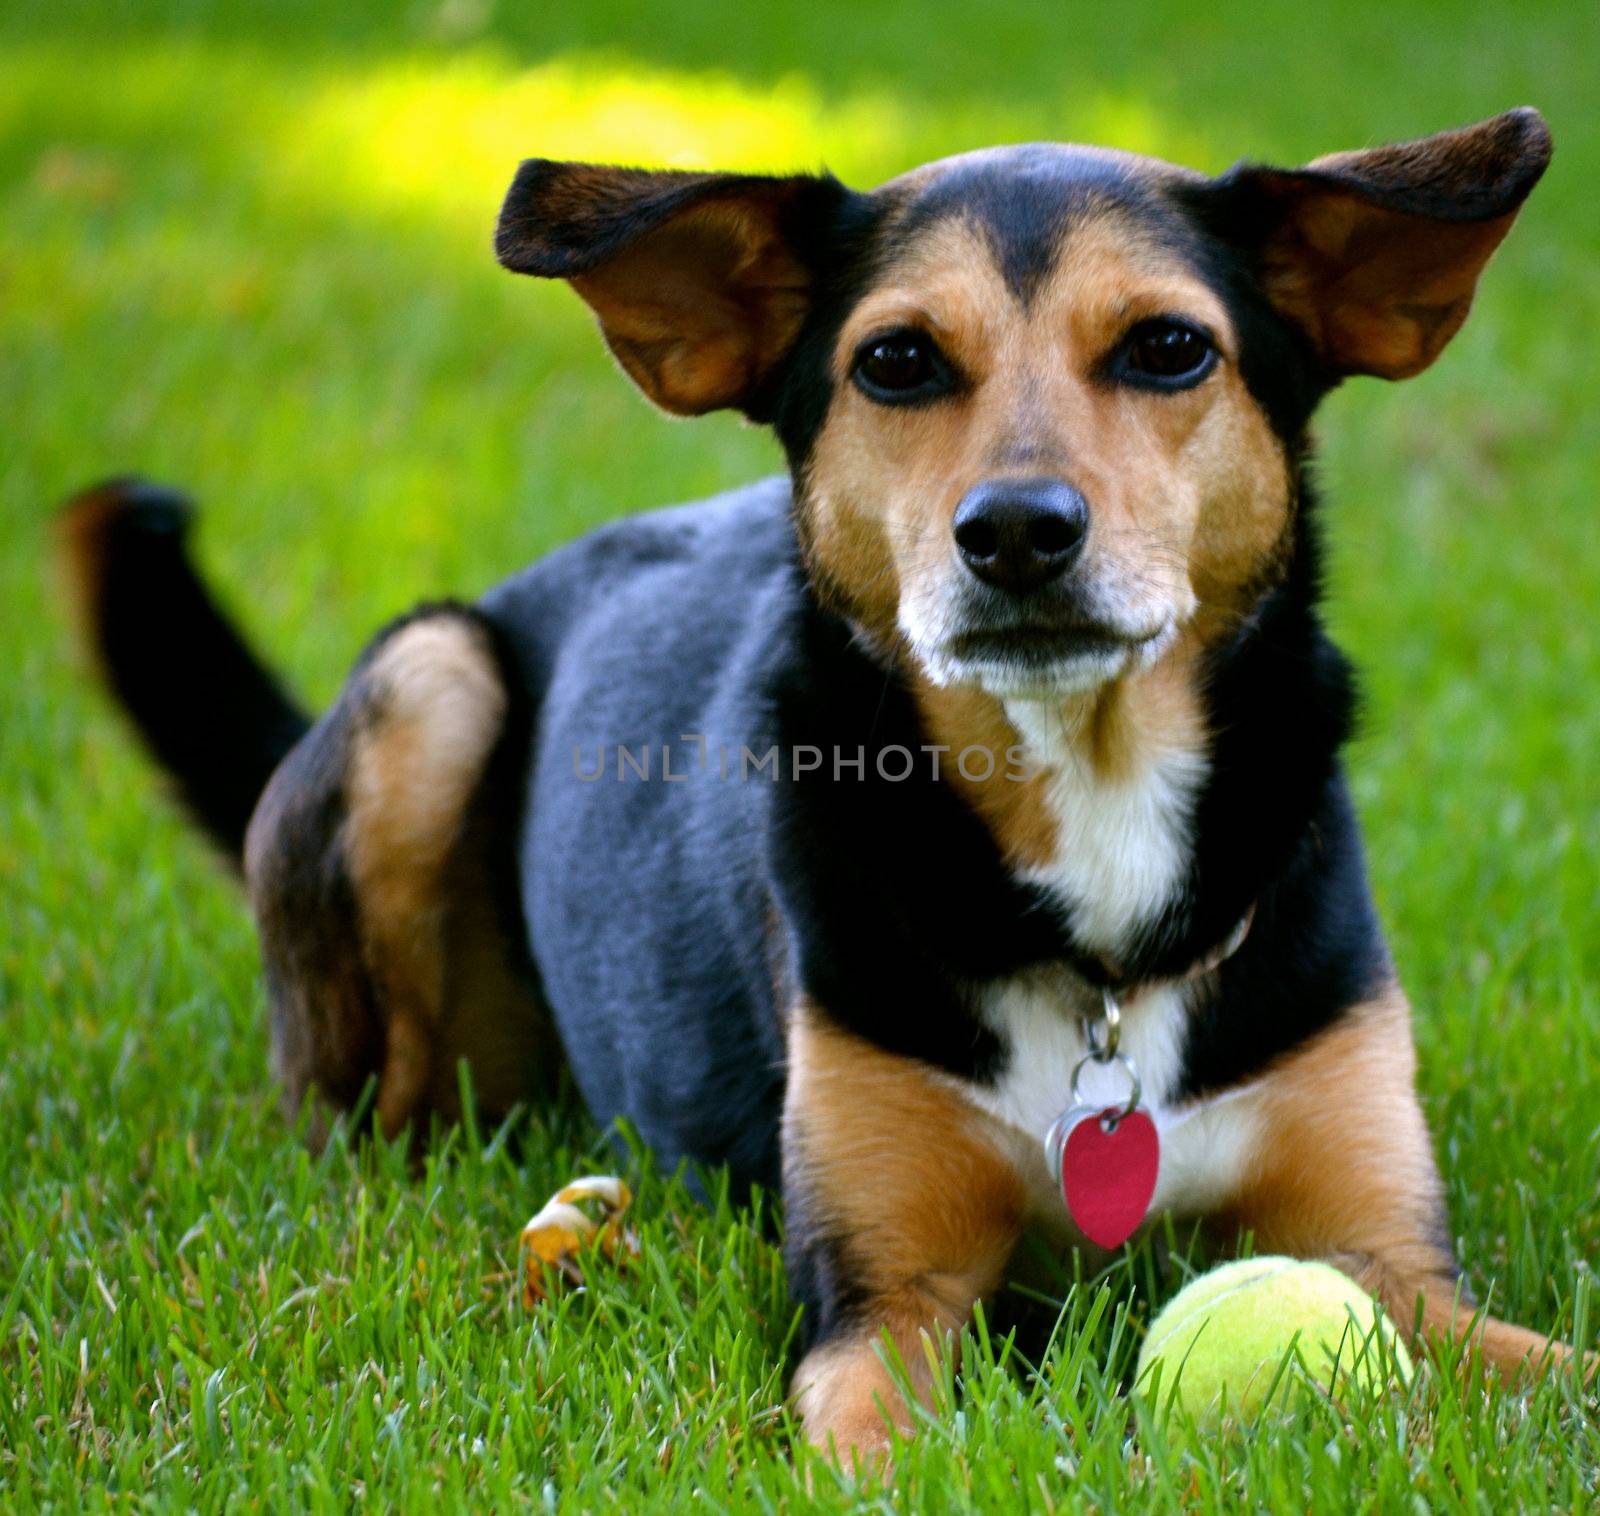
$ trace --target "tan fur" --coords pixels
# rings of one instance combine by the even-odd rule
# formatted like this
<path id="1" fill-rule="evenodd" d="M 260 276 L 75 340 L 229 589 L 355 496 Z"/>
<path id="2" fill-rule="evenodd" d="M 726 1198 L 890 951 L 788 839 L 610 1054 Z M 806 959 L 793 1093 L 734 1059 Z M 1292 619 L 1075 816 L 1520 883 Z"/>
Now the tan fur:
<path id="1" fill-rule="evenodd" d="M 1262 1133 L 1253 1174 L 1232 1209 L 1231 1220 L 1253 1233 L 1258 1251 L 1331 1260 L 1380 1297 L 1395 1320 L 1406 1328 L 1419 1321 L 1423 1338 L 1471 1336 L 1486 1362 L 1510 1381 L 1531 1373 L 1547 1360 L 1564 1361 L 1570 1350 L 1528 1330 L 1485 1316 L 1474 1323 L 1474 1310 L 1458 1302 L 1452 1258 L 1438 1232 L 1444 1213 L 1442 1186 L 1414 1085 L 1415 1062 L 1407 1002 L 1398 987 L 1358 1010 L 1279 1064 L 1263 1081 Z"/>
<path id="2" fill-rule="evenodd" d="M 1404 379 L 1430 366 L 1466 318 L 1483 268 L 1509 231 L 1524 197 L 1542 173 L 1552 153 L 1548 129 L 1535 112 L 1522 110 L 1411 142 L 1323 155 L 1302 171 L 1266 171 L 1257 175 L 1275 223 L 1262 252 L 1262 282 L 1270 297 L 1302 328 L 1331 371 Z"/>
<path id="3" fill-rule="evenodd" d="M 1419 235 L 1418 218 L 1380 209 L 1349 195 L 1306 195 L 1264 259 L 1263 284 L 1272 300 L 1307 332 L 1315 346 L 1334 369 L 1396 379 L 1411 377 L 1430 366 L 1467 317 L 1480 273 L 1512 225 L 1515 215 L 1452 227 L 1429 224 L 1426 235 Z M 1351 257 L 1356 246 L 1367 250 L 1363 257 Z"/>
<path id="4" fill-rule="evenodd" d="M 70 507 L 59 514 L 54 525 L 57 565 L 81 648 L 95 664 L 102 680 L 107 674 L 99 645 L 100 601 L 105 578 L 110 523 L 124 509 L 123 493 L 118 486 L 110 485 L 75 497 Z"/>
<path id="5" fill-rule="evenodd" d="M 983 233 L 960 220 L 943 223 L 916 242 L 853 313 L 836 344 L 836 398 L 804 481 L 802 527 L 814 573 L 886 649 L 903 645 L 898 620 L 906 596 L 937 604 L 963 571 L 954 554 L 950 525 L 962 496 L 980 480 L 1010 473 L 1056 473 L 1085 493 L 1091 512 L 1090 538 L 1080 573 L 1107 583 L 1132 619 L 1155 626 L 1170 618 L 1184 629 L 1160 664 L 1094 693 L 1077 722 L 1097 768 L 1107 777 L 1129 772 L 1150 741 L 1199 740 L 1195 672 L 1203 648 L 1229 628 L 1276 572 L 1294 507 L 1288 459 L 1236 368 L 1236 338 L 1217 297 L 1170 253 L 1152 244 L 1129 218 L 1107 211 L 1071 232 L 1053 275 L 1025 308 L 1007 287 Z M 918 700 L 936 743 L 988 747 L 998 759 L 994 778 L 960 784 L 1017 865 L 1043 863 L 1052 854 L 1054 831 L 1039 782 L 1005 778 L 1004 754 L 1019 740 L 996 700 L 976 690 L 938 688 L 912 670 Z M 1225 360 L 1214 375 L 1192 391 L 1156 395 L 1102 382 L 1097 367 L 1136 322 L 1158 314 L 1185 314 L 1215 331 Z M 900 324 L 926 328 L 972 384 L 968 392 L 911 412 L 874 405 L 848 382 L 848 367 L 862 340 Z"/>
<path id="6" fill-rule="evenodd" d="M 1152 747 L 1195 748 L 1203 745 L 1206 733 L 1198 663 L 1203 651 L 1199 637 L 1192 634 L 1180 640 L 1170 655 L 1148 671 L 1139 672 L 1105 690 L 1093 703 L 1085 729 L 1084 739 L 1094 767 L 1103 780 L 1125 779 L 1138 769 Z"/>
<path id="7" fill-rule="evenodd" d="M 1206 637 L 1229 624 L 1272 566 L 1292 508 L 1287 459 L 1233 363 L 1236 342 L 1218 298 L 1173 256 L 1148 242 L 1128 218 L 1107 212 L 1075 228 L 1062 250 L 1056 272 L 1025 309 L 1008 288 L 981 231 L 960 221 L 945 222 L 919 239 L 850 316 L 835 347 L 836 395 L 804 480 L 803 522 L 811 558 L 822 580 L 886 646 L 898 643 L 896 616 L 903 594 L 938 598 L 959 569 L 949 530 L 959 501 L 976 482 L 1009 472 L 1059 473 L 1089 499 L 1092 529 L 1081 573 L 1105 579 L 1135 615 L 1195 622 Z M 1189 392 L 1157 395 L 1100 381 L 1097 367 L 1134 323 L 1159 314 L 1185 314 L 1215 330 L 1226 359 L 1216 375 Z M 872 334 L 905 324 L 926 328 L 972 384 L 965 393 L 914 411 L 876 405 L 847 382 L 853 353 Z"/>
<path id="8" fill-rule="evenodd" d="M 1020 738 L 997 700 L 980 690 L 962 686 L 936 686 L 922 677 L 913 681 L 913 691 L 931 743 L 951 748 L 954 755 L 969 747 L 982 748 L 994 756 L 994 770 L 986 777 L 968 777 L 982 772 L 982 766 L 974 763 L 964 773 L 955 758 L 947 758 L 940 769 L 984 821 L 1010 867 L 1021 869 L 1044 865 L 1055 853 L 1057 827 L 1046 800 L 1046 776 L 1040 771 L 1017 777 L 1019 770 L 1009 759 Z"/>
<path id="9" fill-rule="evenodd" d="M 971 687 L 938 686 L 914 673 L 912 688 L 931 742 L 958 754 L 967 747 L 981 747 L 994 755 L 994 770 L 982 778 L 983 765 L 974 760 L 964 771 L 952 756 L 943 763 L 942 771 L 984 821 L 1010 867 L 1022 869 L 1048 864 L 1057 851 L 1057 824 L 1047 802 L 1047 775 L 1008 760 L 1021 739 L 996 698 Z M 1203 707 L 1197 678 L 1198 639 L 1191 635 L 1155 666 L 1108 685 L 1083 701 L 1074 733 L 1096 774 L 1104 781 L 1127 779 L 1158 749 L 1200 748 L 1205 740 Z"/>
<path id="10" fill-rule="evenodd" d="M 461 1114 L 459 1063 L 468 1062 L 479 1109 L 496 1118 L 543 1089 L 556 1068 L 553 1028 L 539 998 L 517 921 L 498 892 L 505 835 L 505 796 L 486 779 L 505 721 L 506 695 L 484 630 L 460 613 L 444 612 L 401 625 L 356 672 L 337 704 L 283 760 L 265 790 L 245 838 L 245 875 L 261 939 L 269 993 L 274 1068 L 291 1114 L 310 1103 L 313 1142 L 325 1136 L 330 1115 L 355 1105 L 376 1074 L 380 1125 L 389 1136 L 431 1114 L 452 1120 Z"/>
<path id="11" fill-rule="evenodd" d="M 445 1002 L 445 880 L 467 813 L 504 720 L 505 692 L 481 633 L 457 619 L 420 620 L 401 629 L 381 647 L 366 674 L 372 723 L 356 737 L 348 778 L 347 854 L 367 960 L 386 1010 L 387 1051 L 378 1091 L 379 1121 L 387 1134 L 397 1132 L 423 1104 L 433 1078 L 432 1049 Z"/>
<path id="12" fill-rule="evenodd" d="M 492 1117 L 508 1113 L 515 1105 L 551 1092 L 560 1063 L 559 1046 L 547 1012 L 521 968 L 516 920 L 506 921 L 494 900 L 489 880 L 493 851 L 504 848 L 504 830 L 496 819 L 469 814 L 462 839 L 448 867 L 443 892 L 447 903 L 443 935 L 443 998 L 432 1050 L 426 1108 L 451 1121 L 461 1116 L 460 1063 L 466 1060 L 471 1070 L 474 1095 L 480 1111 Z"/>
<path id="13" fill-rule="evenodd" d="M 753 206 L 737 202 L 713 202 L 684 213 L 610 259 L 595 272 L 574 277 L 571 285 L 597 313 L 607 342 L 628 374 L 658 405 L 677 414 L 692 415 L 735 403 L 752 393 L 793 340 L 808 304 L 810 277 Z"/>
<path id="14" fill-rule="evenodd" d="M 326 895 L 314 882 L 326 876 L 319 836 L 308 849 L 297 844 L 306 836 L 307 793 L 292 757 L 274 773 L 254 811 L 245 840 L 244 873 L 260 940 L 268 988 L 272 1072 L 281 1089 L 285 1115 L 292 1120 L 306 1112 L 310 1145 L 320 1150 L 338 1110 L 353 1106 L 362 1097 L 368 1078 L 382 1068 L 385 1046 L 382 1022 L 362 953 L 357 923 L 328 909 Z M 307 860 L 315 872 L 308 882 Z"/>
<path id="15" fill-rule="evenodd" d="M 836 1027 L 819 1010 L 802 1004 L 791 1016 L 784 1130 L 786 1185 L 805 1198 L 807 1226 L 837 1240 L 869 1302 L 855 1331 L 832 1338 L 806 1357 L 795 1376 L 794 1393 L 809 1439 L 821 1446 L 880 1448 L 888 1441 L 880 1409 L 904 1427 L 907 1410 L 884 1371 L 876 1349 L 881 1332 L 888 1330 L 919 1394 L 930 1384 L 922 1333 L 941 1335 L 965 1325 L 974 1302 L 997 1286 L 1020 1232 L 1025 1199 L 1020 1179 L 983 1133 L 980 1117 L 954 1090 L 918 1063 L 890 1054 Z"/>

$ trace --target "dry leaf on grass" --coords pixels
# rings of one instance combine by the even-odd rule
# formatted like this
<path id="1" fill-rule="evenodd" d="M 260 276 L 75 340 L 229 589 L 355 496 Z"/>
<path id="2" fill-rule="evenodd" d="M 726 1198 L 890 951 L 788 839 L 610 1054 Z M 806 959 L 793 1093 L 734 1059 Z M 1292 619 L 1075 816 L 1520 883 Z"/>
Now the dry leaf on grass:
<path id="1" fill-rule="evenodd" d="M 627 1183 L 617 1176 L 581 1176 L 563 1187 L 524 1227 L 521 1237 L 524 1271 L 523 1303 L 530 1309 L 546 1298 L 555 1279 L 576 1286 L 584 1283 L 579 1257 L 587 1246 L 611 1263 L 622 1262 L 638 1254 L 637 1236 L 621 1222 L 633 1199 Z"/>

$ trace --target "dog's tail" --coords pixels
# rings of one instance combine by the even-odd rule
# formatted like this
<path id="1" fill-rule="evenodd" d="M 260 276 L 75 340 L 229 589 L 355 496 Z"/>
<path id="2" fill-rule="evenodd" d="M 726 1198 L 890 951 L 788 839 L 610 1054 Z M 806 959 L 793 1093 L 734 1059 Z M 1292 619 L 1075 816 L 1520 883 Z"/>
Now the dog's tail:
<path id="1" fill-rule="evenodd" d="M 107 684 L 201 826 L 238 866 L 249 819 L 273 769 L 310 726 L 307 718 L 247 646 L 197 575 L 185 545 L 194 513 L 186 496 L 137 479 L 116 479 L 80 493 L 63 507 L 58 524 L 60 550 L 75 599 L 83 634 Z"/>

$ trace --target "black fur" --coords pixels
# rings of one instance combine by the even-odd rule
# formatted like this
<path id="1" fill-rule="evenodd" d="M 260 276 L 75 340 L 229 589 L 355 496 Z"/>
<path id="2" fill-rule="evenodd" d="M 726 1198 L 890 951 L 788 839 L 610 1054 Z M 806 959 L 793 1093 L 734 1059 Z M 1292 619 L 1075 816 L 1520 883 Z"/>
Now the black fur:
<path id="1" fill-rule="evenodd" d="M 112 480 L 84 493 L 66 508 L 72 567 L 87 614 L 87 632 L 113 690 L 155 758 L 177 780 L 180 796 L 205 830 L 231 860 L 239 861 L 249 817 L 270 773 L 310 724 L 244 642 L 194 571 L 186 549 L 193 509 L 182 494 L 134 479 Z"/>
<path id="2" fill-rule="evenodd" d="M 1056 144 L 994 150 L 1003 168 L 982 153 L 934 177 L 914 198 L 894 227 L 894 246 L 908 246 L 941 219 L 960 218 L 981 227 L 1010 290 L 1025 306 L 1054 267 L 1066 234 L 1073 223 L 1103 204 L 1146 209 L 1151 203 L 1151 189 L 1123 160 L 1084 152 L 1065 152 Z"/>
<path id="3" fill-rule="evenodd" d="M 495 251 L 502 265 L 516 272 L 566 278 L 591 271 L 687 211 L 716 200 L 766 209 L 785 243 L 805 263 L 817 262 L 832 245 L 830 220 L 833 207 L 853 194 L 830 175 L 771 176 L 723 173 L 601 169 L 589 165 L 530 158 L 520 166 L 504 203 L 496 230 Z"/>

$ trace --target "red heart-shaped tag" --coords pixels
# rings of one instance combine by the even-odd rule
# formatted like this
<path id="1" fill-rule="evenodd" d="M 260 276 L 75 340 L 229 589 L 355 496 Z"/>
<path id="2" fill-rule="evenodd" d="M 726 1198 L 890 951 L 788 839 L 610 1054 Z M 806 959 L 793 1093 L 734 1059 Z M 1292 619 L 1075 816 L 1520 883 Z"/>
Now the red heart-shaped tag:
<path id="1" fill-rule="evenodd" d="M 1139 1108 L 1112 1123 L 1118 1112 L 1114 1109 L 1086 1112 L 1071 1128 L 1062 1147 L 1061 1179 L 1065 1204 L 1075 1225 L 1090 1241 L 1103 1248 L 1116 1248 L 1128 1240 L 1146 1218 L 1156 1185 L 1159 1166 L 1159 1135 L 1148 1113 Z"/>

